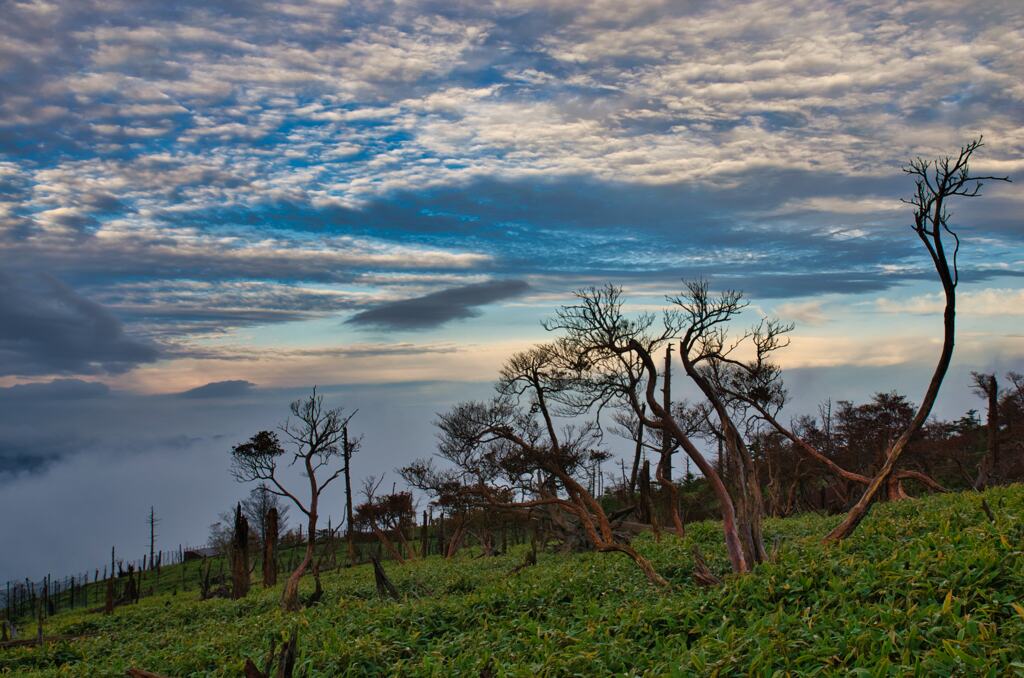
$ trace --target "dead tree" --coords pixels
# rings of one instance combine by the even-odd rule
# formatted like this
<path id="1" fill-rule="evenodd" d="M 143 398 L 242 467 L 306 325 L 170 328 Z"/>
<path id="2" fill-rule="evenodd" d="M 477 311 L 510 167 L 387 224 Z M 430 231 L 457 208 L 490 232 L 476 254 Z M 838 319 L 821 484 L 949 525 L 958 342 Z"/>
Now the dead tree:
<path id="1" fill-rule="evenodd" d="M 284 643 L 279 652 L 276 647 L 276 637 L 272 637 L 269 651 L 264 663 L 263 671 L 259 668 L 251 658 L 246 658 L 243 669 L 245 678 L 292 678 L 296 661 L 298 628 L 293 628 L 288 641 Z"/>
<path id="2" fill-rule="evenodd" d="M 263 554 L 262 569 L 263 585 L 268 588 L 277 584 L 277 544 L 279 536 L 279 529 L 278 510 L 272 506 L 267 513 L 264 521 Z"/>
<path id="3" fill-rule="evenodd" d="M 821 450 L 797 431 L 795 425 L 785 426 L 777 419 L 788 397 L 779 366 L 772 359 L 774 353 L 789 345 L 787 335 L 794 326 L 775 319 L 764 319 L 748 333 L 754 347 L 754 356 L 748 360 L 724 360 L 708 375 L 727 403 L 745 416 L 749 415 L 763 422 L 791 443 L 794 450 L 804 458 L 821 466 L 841 481 L 865 487 L 872 481 L 869 476 L 844 468 L 829 455 L 827 450 Z M 896 483 L 914 479 L 932 491 L 945 492 L 944 487 L 924 472 L 902 468 L 894 473 L 891 480 Z M 822 410 L 823 426 L 830 428 L 830 404 L 828 410 Z M 894 498 L 903 493 L 893 491 Z"/>
<path id="4" fill-rule="evenodd" d="M 236 508 L 230 554 L 231 562 L 232 586 L 232 599 L 239 599 L 246 596 L 250 587 L 250 579 L 248 559 L 249 525 L 242 511 L 240 502 Z"/>
<path id="5" fill-rule="evenodd" d="M 113 613 L 115 603 L 114 598 L 114 583 L 113 574 L 111 577 L 107 578 L 105 584 L 105 595 L 104 614 L 109 615 Z"/>
<path id="6" fill-rule="evenodd" d="M 708 482 L 719 504 L 726 547 L 733 570 L 741 573 L 749 571 L 763 547 L 757 547 L 757 527 L 746 524 L 754 513 L 745 510 L 739 517 L 745 522 L 738 526 L 735 500 L 719 474 L 671 413 L 667 412 L 655 394 L 659 377 L 653 354 L 678 336 L 685 338 L 680 350 L 692 365 L 686 372 L 692 379 L 696 371 L 692 366 L 701 361 L 690 354 L 705 342 L 714 340 L 717 325 L 731 317 L 735 310 L 727 297 L 716 301 L 714 305 L 703 310 L 712 314 L 707 316 L 688 316 L 685 309 L 664 312 L 660 327 L 656 326 L 656 317 L 646 313 L 629 318 L 622 312 L 622 288 L 609 285 L 602 288 L 588 288 L 576 292 L 577 303 L 563 306 L 545 326 L 548 330 L 561 331 L 585 374 L 586 402 L 591 405 L 626 402 L 647 427 L 658 430 L 667 429 L 676 442 L 698 467 Z M 649 409 L 650 415 L 642 414 L 644 401 Z M 730 426 L 727 417 L 722 419 L 723 429 Z M 751 494 L 750 499 L 758 506 L 756 495 Z M 737 444 L 737 454 L 743 453 Z"/>
<path id="7" fill-rule="evenodd" d="M 150 570 L 154 569 L 156 564 L 155 555 L 155 537 L 156 539 L 155 526 L 159 521 L 155 516 L 155 510 L 152 506 L 148 517 L 148 521 L 150 530 L 150 547 L 149 558 Z"/>
<path id="8" fill-rule="evenodd" d="M 343 429 L 343 465 L 345 488 L 346 540 L 349 562 L 352 567 L 356 565 L 356 557 L 354 525 L 353 496 L 351 478 L 351 459 L 358 450 L 360 446 L 362 438 L 350 438 L 347 424 Z"/>
<path id="9" fill-rule="evenodd" d="M 379 560 L 375 557 L 371 557 L 374 572 L 376 587 L 379 595 L 391 597 L 393 599 L 398 600 L 400 597 L 396 588 L 387 576 Z"/>
<path id="10" fill-rule="evenodd" d="M 278 535 L 284 534 L 287 530 L 290 507 L 286 501 L 272 491 L 264 482 L 250 490 L 248 497 L 242 500 L 242 511 L 249 523 L 251 530 L 258 530 L 257 536 L 261 544 L 266 540 L 267 524 L 267 516 L 272 508 L 277 511 L 278 527 Z"/>
<path id="11" fill-rule="evenodd" d="M 927 249 L 942 286 L 945 299 L 943 318 L 943 344 L 938 361 L 921 403 L 910 424 L 888 448 L 882 465 L 843 521 L 825 537 L 826 542 L 840 541 L 853 533 L 893 474 L 900 458 L 914 435 L 920 431 L 931 411 L 952 358 L 955 339 L 956 289 L 958 282 L 957 256 L 960 244 L 959 236 L 949 226 L 949 203 L 956 197 L 978 197 L 984 180 L 1009 181 L 1007 177 L 971 175 L 969 165 L 972 155 L 983 144 L 980 137 L 961 148 L 957 156 L 928 161 L 918 158 L 904 168 L 904 172 L 916 178 L 916 194 L 906 202 L 914 209 L 913 230 Z"/>
<path id="12" fill-rule="evenodd" d="M 268 481 L 270 491 L 290 499 L 307 518 L 308 526 L 305 554 L 286 582 L 282 596 L 282 606 L 287 612 L 299 609 L 298 589 L 301 578 L 312 562 L 317 531 L 319 500 L 324 489 L 342 474 L 343 469 L 339 468 L 331 472 L 330 467 L 342 454 L 339 446 L 352 413 L 346 416 L 341 409 L 325 409 L 323 399 L 314 389 L 310 397 L 291 403 L 291 416 L 279 429 L 292 445 L 293 451 L 289 465 L 300 464 L 308 483 L 308 494 L 305 500 L 284 486 L 278 476 L 280 458 L 286 454 L 276 434 L 268 431 L 261 431 L 247 442 L 234 447 L 232 451 L 232 473 L 241 482 Z"/>

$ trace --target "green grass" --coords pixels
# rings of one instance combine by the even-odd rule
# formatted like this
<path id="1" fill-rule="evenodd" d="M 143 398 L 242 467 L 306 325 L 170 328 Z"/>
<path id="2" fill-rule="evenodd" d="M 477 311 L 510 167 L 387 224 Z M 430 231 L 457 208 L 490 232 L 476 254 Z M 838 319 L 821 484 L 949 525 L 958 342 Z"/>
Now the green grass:
<path id="1" fill-rule="evenodd" d="M 198 601 L 194 592 L 152 596 L 109 617 L 77 610 L 50 618 L 46 633 L 88 636 L 42 648 L 0 650 L 0 673 L 22 676 L 121 676 L 130 665 L 173 676 L 239 676 L 246 655 L 262 663 L 271 636 L 286 637 L 293 626 L 299 626 L 299 664 L 310 676 L 417 675 L 476 675 L 487 665 L 499 676 L 680 675 L 1024 676 L 1024 485 L 988 491 L 940 496 L 877 506 L 851 540 L 837 546 L 823 547 L 819 539 L 839 518 L 808 515 L 766 523 L 768 542 L 779 541 L 777 558 L 746 577 L 729 576 L 719 588 L 699 588 L 691 582 L 690 544 L 698 543 L 718 573 L 727 569 L 717 524 L 693 524 L 685 540 L 666 537 L 659 545 L 645 535 L 636 544 L 675 585 L 667 596 L 652 589 L 626 558 L 612 554 L 542 555 L 537 566 L 509 575 L 522 558 L 522 548 L 502 557 L 474 559 L 475 549 L 448 563 L 436 557 L 388 570 L 404 599 L 396 603 L 378 598 L 368 566 L 328 573 L 322 580 L 327 594 L 319 605 L 289 616 L 278 610 L 279 589 L 256 589 L 245 601 Z M 991 524 L 979 506 L 984 495 L 998 519 Z"/>

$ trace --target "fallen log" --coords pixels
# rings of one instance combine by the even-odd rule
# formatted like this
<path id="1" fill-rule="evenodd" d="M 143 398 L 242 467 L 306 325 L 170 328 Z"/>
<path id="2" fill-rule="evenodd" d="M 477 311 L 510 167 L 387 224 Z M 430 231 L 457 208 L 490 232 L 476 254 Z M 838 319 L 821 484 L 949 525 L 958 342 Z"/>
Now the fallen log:
<path id="1" fill-rule="evenodd" d="M 132 667 L 128 669 L 126 675 L 130 678 L 169 678 L 163 675 Z"/>

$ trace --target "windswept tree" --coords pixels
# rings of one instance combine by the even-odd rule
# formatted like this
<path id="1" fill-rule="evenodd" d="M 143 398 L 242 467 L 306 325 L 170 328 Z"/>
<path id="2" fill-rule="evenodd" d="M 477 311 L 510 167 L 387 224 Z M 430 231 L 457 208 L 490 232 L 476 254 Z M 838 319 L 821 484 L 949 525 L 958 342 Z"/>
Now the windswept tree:
<path id="1" fill-rule="evenodd" d="M 737 410 L 737 418 L 761 422 L 790 442 L 796 452 L 809 462 L 825 470 L 842 482 L 866 488 L 871 482 L 869 467 L 881 468 L 889 445 L 910 421 L 913 411 L 909 403 L 888 394 L 879 394 L 873 403 L 855 408 L 849 403 L 840 403 L 839 427 L 838 436 L 842 437 L 846 429 L 855 429 L 857 419 L 871 422 L 858 428 L 872 434 L 876 440 L 860 442 L 860 448 L 871 453 L 864 472 L 857 471 L 855 466 L 843 465 L 831 449 L 822 449 L 812 438 L 820 429 L 805 417 L 797 425 L 780 423 L 779 416 L 788 396 L 780 368 L 773 358 L 775 352 L 788 345 L 787 334 L 793 326 L 774 319 L 765 319 L 748 334 L 754 349 L 748 359 L 728 358 L 720 361 L 706 375 L 724 400 Z M 901 482 L 907 480 L 915 480 L 932 490 L 943 491 L 943 487 L 926 473 L 912 469 L 901 469 L 890 476 L 887 486 L 889 499 L 899 499 L 905 497 Z M 822 414 L 822 425 L 828 433 L 823 440 L 833 442 L 833 417 L 829 405 L 829 415 Z"/>
<path id="2" fill-rule="evenodd" d="M 585 484 L 591 467 L 600 456 L 601 427 L 595 419 L 586 417 L 586 394 L 578 392 L 577 357 L 565 351 L 565 342 L 543 344 L 512 356 L 502 369 L 495 398 L 488 402 L 466 402 L 439 416 L 440 454 L 451 466 L 451 470 L 439 471 L 429 462 L 419 462 L 401 471 L 414 486 L 460 488 L 466 498 L 494 510 L 553 509 L 549 515 L 558 521 L 559 513 L 572 517 L 574 525 L 597 552 L 619 552 L 630 558 L 653 584 L 666 587 L 668 582 L 656 571 L 649 560 L 633 548 Z"/>
<path id="3" fill-rule="evenodd" d="M 282 597 L 282 607 L 287 611 L 297 610 L 299 606 L 298 589 L 301 578 L 313 561 L 320 496 L 327 486 L 342 474 L 343 468 L 335 468 L 342 454 L 339 444 L 342 440 L 345 428 L 352 416 L 339 408 L 329 409 L 324 406 L 323 397 L 314 390 L 310 396 L 293 402 L 290 406 L 291 416 L 278 428 L 292 449 L 289 456 L 275 432 L 261 430 L 246 442 L 232 448 L 232 473 L 239 482 L 261 481 L 275 494 L 289 499 L 307 517 L 307 541 L 304 556 L 287 580 Z M 308 482 L 308 489 L 304 492 L 290 490 L 283 483 L 281 461 L 288 458 L 287 467 L 298 465 Z"/>
<path id="4" fill-rule="evenodd" d="M 930 414 L 951 361 L 955 341 L 956 293 L 959 280 L 957 262 L 960 240 L 956 232 L 950 226 L 949 204 L 957 197 L 971 198 L 979 195 L 984 181 L 1010 181 L 1007 177 L 971 174 L 969 163 L 974 153 L 983 144 L 980 137 L 961 148 L 958 155 L 933 160 L 915 159 L 903 171 L 915 179 L 916 193 L 906 201 L 914 210 L 913 231 L 927 250 L 940 281 L 945 299 L 943 318 L 943 344 L 937 363 L 920 405 L 909 424 L 887 449 L 882 464 L 866 487 L 860 498 L 839 525 L 827 535 L 826 541 L 839 541 L 853 533 L 896 470 L 896 466 L 911 440 L 922 428 Z"/>
<path id="5" fill-rule="evenodd" d="M 722 518 L 724 539 L 733 571 L 745 573 L 765 556 L 760 524 L 763 507 L 756 470 L 742 436 L 734 422 L 729 408 L 710 382 L 707 372 L 726 360 L 751 333 L 742 334 L 736 341 L 729 341 L 727 328 L 743 309 L 742 296 L 733 290 L 711 295 L 705 282 L 689 283 L 682 294 L 667 298 L 671 305 L 659 318 L 650 312 L 627 316 L 623 311 L 622 289 L 614 285 L 577 291 L 577 302 L 563 306 L 545 326 L 550 330 L 562 332 L 567 351 L 575 356 L 584 375 L 579 379 L 586 396 L 580 403 L 599 408 L 615 403 L 625 402 L 647 427 L 668 433 L 703 473 L 716 498 Z M 658 350 L 675 340 L 679 341 L 679 356 L 688 377 L 699 387 L 706 399 L 707 411 L 713 414 L 731 463 L 738 469 L 731 489 L 694 441 L 686 422 L 680 421 L 657 396 L 659 374 L 654 357 Z M 663 464 L 659 464 L 658 480 L 668 492 L 675 492 L 675 485 L 665 477 Z"/>

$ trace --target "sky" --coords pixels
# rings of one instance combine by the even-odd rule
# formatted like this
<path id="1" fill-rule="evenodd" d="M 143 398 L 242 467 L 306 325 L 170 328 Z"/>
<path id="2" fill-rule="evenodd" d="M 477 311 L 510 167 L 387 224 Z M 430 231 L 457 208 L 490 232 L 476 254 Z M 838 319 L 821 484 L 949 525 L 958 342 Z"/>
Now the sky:
<path id="1" fill-rule="evenodd" d="M 918 400 L 938 351 L 942 306 L 934 270 L 910 227 L 908 159 L 949 154 L 983 133 L 973 169 L 1014 178 L 954 206 L 953 223 L 961 236 L 958 347 L 936 414 L 949 419 L 980 405 L 968 388 L 970 370 L 1024 371 L 1024 224 L 1024 6 L 1017 0 L 964 4 L 945 0 L 741 2 L 713 1 L 290 2 L 0 1 L 0 545 L 0 580 L 90 570 L 106 561 L 111 545 L 133 558 L 149 549 L 145 513 L 154 505 L 164 547 L 204 542 L 208 524 L 247 492 L 227 474 L 229 446 L 284 420 L 288 404 L 318 383 L 329 404 L 352 409 L 365 440 L 355 475 L 380 474 L 435 451 L 435 414 L 464 399 L 485 398 L 501 364 L 512 352 L 549 338 L 539 323 L 583 285 L 622 284 L 633 310 L 659 309 L 685 278 L 705 277 L 713 287 L 743 289 L 751 303 L 748 318 L 769 314 L 797 324 L 782 360 L 795 415 L 830 397 L 860 400 L 894 388 Z"/>

